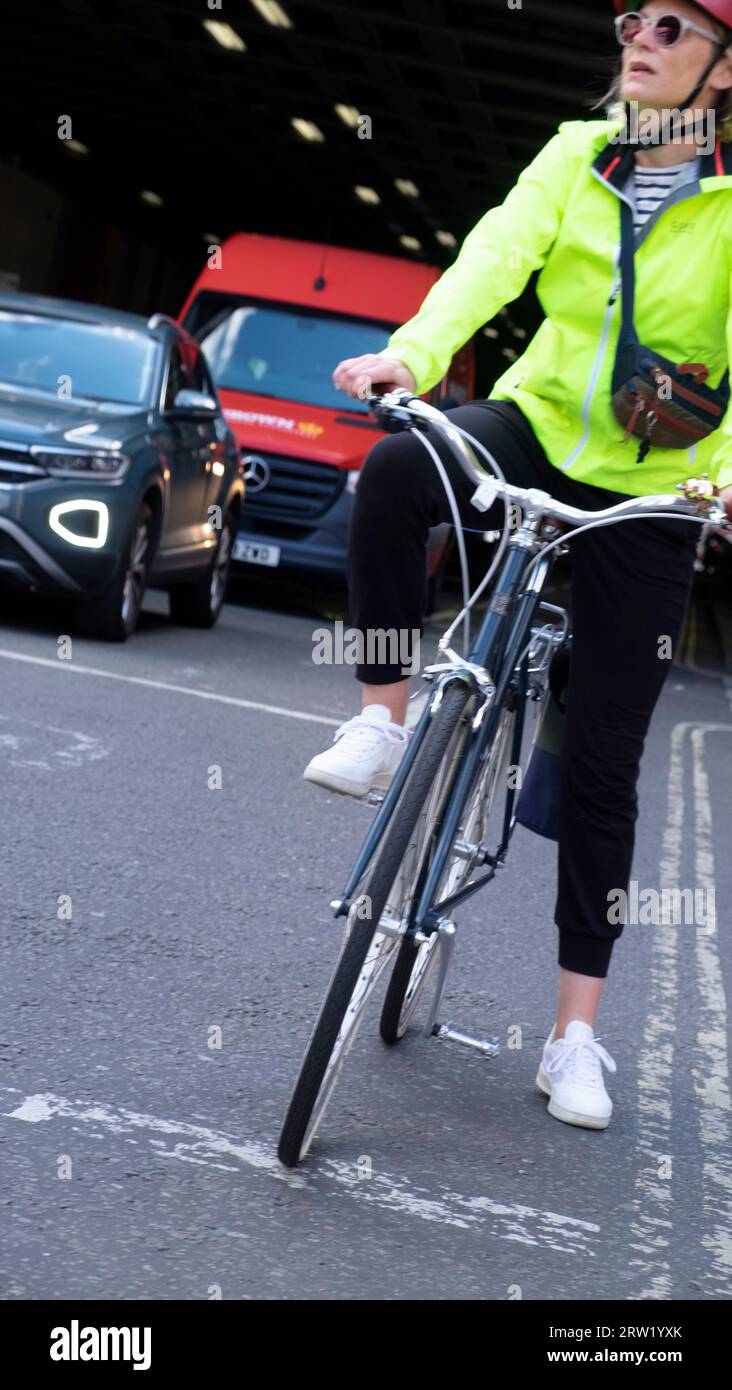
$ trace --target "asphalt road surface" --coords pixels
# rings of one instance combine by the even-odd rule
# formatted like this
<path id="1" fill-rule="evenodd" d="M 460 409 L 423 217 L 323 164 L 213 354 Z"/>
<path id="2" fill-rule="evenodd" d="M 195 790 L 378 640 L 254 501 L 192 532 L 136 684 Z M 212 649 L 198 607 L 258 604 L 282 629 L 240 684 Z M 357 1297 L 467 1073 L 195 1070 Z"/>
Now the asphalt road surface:
<path id="1" fill-rule="evenodd" d="M 701 602 L 658 707 L 644 758 L 635 878 L 641 886 L 715 889 L 714 928 L 628 926 L 617 947 L 597 1030 L 618 1066 L 608 1081 L 616 1112 L 604 1134 L 572 1128 L 550 1118 L 533 1079 L 555 1005 L 554 845 L 518 828 L 504 873 L 463 912 L 443 1016 L 451 1023 L 505 1044 L 495 1060 L 413 1033 L 395 1050 L 380 1043 L 373 1003 L 310 1156 L 296 1172 L 281 1170 L 274 1150 L 292 1084 L 340 944 L 330 909 L 374 812 L 365 806 L 302 783 L 302 767 L 355 709 L 352 670 L 316 666 L 311 657 L 317 613 L 290 597 L 239 585 L 213 633 L 172 627 L 162 595 L 149 594 L 139 632 L 124 648 L 74 638 L 69 660 L 57 640 L 69 630 L 62 610 L 40 600 L 6 601 L 0 639 L 0 742 L 5 830 L 0 854 L 3 950 L 0 1099 L 1 1299 L 610 1299 L 727 1299 L 732 1297 L 732 1155 L 727 998 L 732 988 L 730 809 L 732 802 L 732 690 L 720 669 L 730 629 Z"/>

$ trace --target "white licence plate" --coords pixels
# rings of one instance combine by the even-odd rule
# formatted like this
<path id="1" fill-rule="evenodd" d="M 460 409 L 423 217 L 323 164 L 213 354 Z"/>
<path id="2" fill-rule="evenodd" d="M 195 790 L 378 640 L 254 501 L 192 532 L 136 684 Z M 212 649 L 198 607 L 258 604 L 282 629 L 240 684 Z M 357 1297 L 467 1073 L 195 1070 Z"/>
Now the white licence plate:
<path id="1" fill-rule="evenodd" d="M 280 547 L 255 543 L 237 538 L 234 544 L 232 555 L 233 559 L 266 566 L 275 567 L 279 565 L 281 552 Z"/>

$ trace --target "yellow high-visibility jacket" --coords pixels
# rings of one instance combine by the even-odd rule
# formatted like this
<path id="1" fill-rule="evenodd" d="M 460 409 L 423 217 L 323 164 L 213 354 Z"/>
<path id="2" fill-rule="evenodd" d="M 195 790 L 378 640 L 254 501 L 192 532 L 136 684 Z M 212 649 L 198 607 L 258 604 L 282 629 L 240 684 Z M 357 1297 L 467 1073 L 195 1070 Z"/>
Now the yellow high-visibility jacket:
<path id="1" fill-rule="evenodd" d="M 564 122 L 518 179 L 502 204 L 488 211 L 467 236 L 456 259 L 430 291 L 417 314 L 391 336 L 386 350 L 412 369 L 420 395 L 441 379 L 457 349 L 523 291 L 533 271 L 540 270 L 536 290 L 546 318 L 526 349 L 495 383 L 488 399 L 513 399 L 524 413 L 552 464 L 579 479 L 628 494 L 671 493 L 676 483 L 706 471 L 721 487 L 732 485 L 732 402 L 717 430 L 688 449 L 651 448 L 642 463 L 636 463 L 639 440 L 631 436 L 627 442 L 611 408 L 610 386 L 621 319 L 621 296 L 619 292 L 620 199 L 635 162 L 632 147 L 617 140 L 620 123 L 594 120 Z M 635 237 L 636 288 L 634 322 L 641 343 L 677 363 L 703 363 L 709 370 L 707 387 L 718 387 L 732 357 L 732 142 L 718 141 L 714 152 L 701 154 L 699 176 L 676 187 Z"/>

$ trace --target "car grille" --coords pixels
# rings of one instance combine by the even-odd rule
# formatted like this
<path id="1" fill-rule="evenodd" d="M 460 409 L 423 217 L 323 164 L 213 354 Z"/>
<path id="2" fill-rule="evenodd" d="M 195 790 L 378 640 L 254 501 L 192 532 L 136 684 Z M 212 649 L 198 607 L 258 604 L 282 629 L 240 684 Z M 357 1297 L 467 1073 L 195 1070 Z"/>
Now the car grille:
<path id="1" fill-rule="evenodd" d="M 0 482 L 11 483 L 25 483 L 46 475 L 46 470 L 32 461 L 30 453 L 26 450 L 9 445 L 0 443 Z"/>
<path id="2" fill-rule="evenodd" d="M 328 511 L 343 491 L 346 481 L 346 471 L 331 465 L 312 461 L 244 450 L 241 455 L 246 470 L 250 458 L 263 459 L 271 473 L 264 487 L 255 490 L 251 482 L 247 484 L 243 523 L 243 529 L 250 532 L 288 537 L 295 539 L 304 537 L 322 515 Z"/>
<path id="3" fill-rule="evenodd" d="M 0 527 L 0 573 L 4 587 L 9 582 L 23 583 L 25 577 L 34 583 L 43 584 L 44 574 L 41 568 L 18 542 L 4 530 Z"/>

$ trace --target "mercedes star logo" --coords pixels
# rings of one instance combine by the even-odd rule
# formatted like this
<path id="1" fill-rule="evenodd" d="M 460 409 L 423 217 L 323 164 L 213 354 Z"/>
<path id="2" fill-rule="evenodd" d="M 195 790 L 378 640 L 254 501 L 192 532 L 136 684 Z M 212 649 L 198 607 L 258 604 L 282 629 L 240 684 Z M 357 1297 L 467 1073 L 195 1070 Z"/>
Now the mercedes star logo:
<path id="1" fill-rule="evenodd" d="M 252 454 L 242 455 L 242 461 L 245 466 L 244 479 L 249 493 L 255 493 L 264 489 L 270 480 L 271 472 L 270 466 L 263 456 Z"/>

